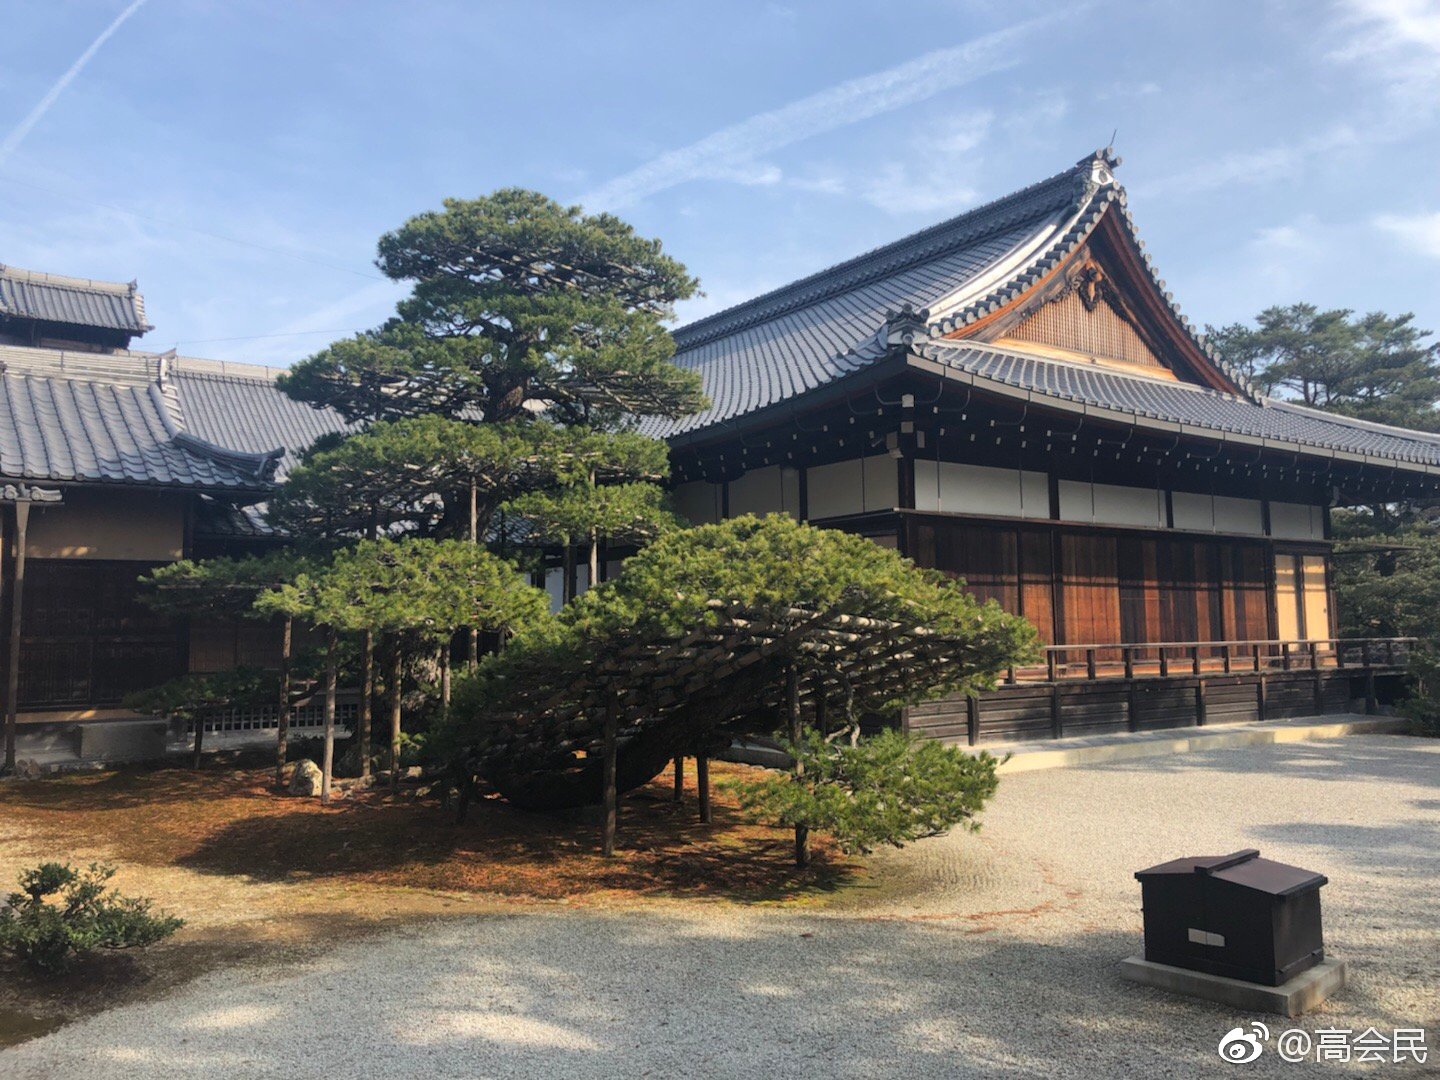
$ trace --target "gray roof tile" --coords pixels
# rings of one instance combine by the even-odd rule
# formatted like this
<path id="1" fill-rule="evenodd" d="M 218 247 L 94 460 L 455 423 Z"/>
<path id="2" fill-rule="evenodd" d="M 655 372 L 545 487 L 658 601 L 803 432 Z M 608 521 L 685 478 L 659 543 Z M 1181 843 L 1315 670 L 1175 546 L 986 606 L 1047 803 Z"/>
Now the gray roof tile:
<path id="1" fill-rule="evenodd" d="M 0 314 L 18 318 L 125 331 L 131 334 L 142 334 L 152 328 L 146 320 L 143 300 L 134 283 L 117 283 L 67 277 L 0 265 Z"/>
<path id="2" fill-rule="evenodd" d="M 210 451 L 205 447 L 176 437 L 173 425 L 162 413 L 162 405 L 145 385 L 87 381 L 8 371 L 0 377 L 0 473 L 9 478 L 61 482 L 117 483 L 255 490 L 262 485 L 254 463 Z"/>
<path id="3" fill-rule="evenodd" d="M 1032 395 L 1037 403 L 1111 410 L 1141 419 L 1211 431 L 1220 436 L 1236 436 L 1301 447 L 1324 454 L 1348 453 L 1423 466 L 1440 466 L 1440 436 L 1351 419 L 1266 397 L 1256 401 L 1194 385 L 1117 372 L 966 341 L 932 341 L 915 348 L 920 357 Z"/>
<path id="4" fill-rule="evenodd" d="M 952 332 L 1009 303 L 1076 250 L 1112 206 L 1133 231 L 1122 190 L 1111 171 L 1118 159 L 1101 150 L 1060 174 L 967 213 L 678 330 L 676 363 L 700 372 L 712 405 L 707 411 L 676 420 L 646 419 L 641 430 L 667 439 L 688 435 L 783 401 L 863 369 L 887 354 L 884 334 L 891 318 L 907 309 L 934 335 Z M 1210 354 L 1241 391 L 1250 393 L 1245 380 Z M 1172 311 L 1201 349 L 1209 352 L 1171 302 Z"/>

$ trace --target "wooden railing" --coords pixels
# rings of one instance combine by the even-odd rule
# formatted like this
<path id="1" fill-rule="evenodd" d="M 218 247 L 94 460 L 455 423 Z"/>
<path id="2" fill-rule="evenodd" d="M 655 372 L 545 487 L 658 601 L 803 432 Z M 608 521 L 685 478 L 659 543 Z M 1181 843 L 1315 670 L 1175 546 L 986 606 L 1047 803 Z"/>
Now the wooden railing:
<path id="1" fill-rule="evenodd" d="M 1290 640 L 1203 641 L 1107 644 L 1046 645 L 1043 664 L 1008 669 L 1003 681 L 1010 685 L 1025 681 L 1042 681 L 1161 678 L 1189 675 L 1332 669 L 1397 670 L 1404 667 L 1417 638 L 1401 637 L 1393 638 L 1345 638 Z"/>

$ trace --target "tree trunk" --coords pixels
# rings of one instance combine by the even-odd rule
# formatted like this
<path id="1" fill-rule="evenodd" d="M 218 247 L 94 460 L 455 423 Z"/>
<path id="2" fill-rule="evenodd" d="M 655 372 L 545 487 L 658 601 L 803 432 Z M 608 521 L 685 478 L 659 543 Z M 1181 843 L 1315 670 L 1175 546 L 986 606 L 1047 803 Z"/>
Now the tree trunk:
<path id="1" fill-rule="evenodd" d="M 589 578 L 587 584 L 587 589 L 594 588 L 599 581 L 599 540 L 597 530 L 591 529 L 589 539 L 588 568 Z"/>
<path id="2" fill-rule="evenodd" d="M 603 784 L 604 818 L 602 834 L 602 854 L 607 857 L 614 856 L 618 816 L 617 773 L 617 745 L 618 707 L 616 692 L 612 689 L 607 693 L 603 733 Z"/>
<path id="3" fill-rule="evenodd" d="M 684 756 L 677 754 L 674 759 L 673 768 L 673 801 L 678 804 L 682 801 L 684 788 Z"/>
<path id="4" fill-rule="evenodd" d="M 280 676 L 276 749 L 276 787 L 284 788 L 284 770 L 288 753 L 288 740 L 290 720 L 290 692 L 293 619 L 286 617 L 282 624 Z"/>
<path id="5" fill-rule="evenodd" d="M 799 701 L 798 673 L 792 663 L 786 670 L 785 700 L 790 739 L 797 752 L 794 767 L 796 777 L 804 776 L 804 764 L 798 755 L 799 745 L 802 734 Z M 807 825 L 796 823 L 795 828 L 794 844 L 796 865 L 803 868 L 809 865 L 808 830 Z"/>
<path id="6" fill-rule="evenodd" d="M 361 651 L 361 678 L 360 699 L 358 707 L 356 738 L 359 746 L 360 774 L 362 778 L 370 777 L 371 767 L 372 702 L 374 684 L 374 636 L 372 631 L 367 630 L 362 634 Z"/>
<path id="7" fill-rule="evenodd" d="M 479 544 L 478 527 L 478 496 L 476 483 L 472 480 L 469 486 L 469 539 L 472 544 Z M 470 628 L 467 635 L 467 669 L 473 671 L 478 663 L 478 629 Z"/>
<path id="8" fill-rule="evenodd" d="M 338 641 L 336 631 L 332 628 L 327 630 L 324 710 L 324 737 L 322 763 L 321 803 L 328 806 L 331 800 L 331 789 L 333 769 L 338 671 Z"/>
<path id="9" fill-rule="evenodd" d="M 391 784 L 392 788 L 398 788 L 400 775 L 400 745 L 402 710 L 403 656 L 400 640 L 398 636 L 394 642 L 391 667 L 391 679 L 390 750 Z"/>
<path id="10" fill-rule="evenodd" d="M 452 685 L 451 674 L 451 653 L 452 639 L 448 637 L 441 643 L 439 659 L 440 667 L 442 718 L 448 718 L 451 696 Z"/>

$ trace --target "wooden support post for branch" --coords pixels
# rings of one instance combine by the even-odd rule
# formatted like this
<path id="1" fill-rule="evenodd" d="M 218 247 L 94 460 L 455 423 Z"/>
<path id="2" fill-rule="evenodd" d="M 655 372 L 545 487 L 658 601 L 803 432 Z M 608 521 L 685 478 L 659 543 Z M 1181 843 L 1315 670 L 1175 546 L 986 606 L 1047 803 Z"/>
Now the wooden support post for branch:
<path id="1" fill-rule="evenodd" d="M 277 727 L 276 752 L 276 787 L 284 787 L 284 770 L 288 753 L 288 739 L 290 719 L 290 696 L 293 619 L 287 616 L 282 621 L 279 695 L 277 704 L 279 709 Z"/>
<path id="2" fill-rule="evenodd" d="M 709 764 L 708 759 L 703 752 L 697 752 L 696 759 L 696 776 L 699 810 L 699 819 L 704 824 L 711 824 L 713 819 L 709 775 Z"/>
<path id="3" fill-rule="evenodd" d="M 564 546 L 562 561 L 562 573 L 563 577 L 562 588 L 562 602 L 568 604 L 576 597 L 576 550 L 573 544 L 567 542 Z"/>
<path id="4" fill-rule="evenodd" d="M 196 711 L 193 719 L 194 731 L 192 762 L 192 768 L 199 769 L 201 765 L 203 749 L 203 738 L 207 709 L 202 708 Z"/>
<path id="5" fill-rule="evenodd" d="M 398 635 L 393 643 L 393 651 L 391 659 L 390 728 L 390 744 L 389 759 L 392 789 L 398 789 L 400 778 L 402 711 L 403 653 Z"/>
<path id="6" fill-rule="evenodd" d="M 321 805 L 329 805 L 331 797 L 331 785 L 333 772 L 337 687 L 338 643 L 336 631 L 332 628 L 327 630 L 324 705 L 324 735 L 322 759 Z"/>
<path id="7" fill-rule="evenodd" d="M 362 634 L 361 651 L 361 683 L 355 736 L 359 746 L 361 777 L 368 777 L 371 771 L 370 762 L 372 715 L 372 702 L 374 686 L 374 635 L 369 629 Z"/>
<path id="8" fill-rule="evenodd" d="M 602 829 L 602 854 L 607 857 L 613 856 L 615 851 L 618 809 L 617 784 L 617 757 L 618 703 L 616 691 L 612 688 L 606 697 L 603 736 L 603 801 L 604 817 Z"/>
<path id="9" fill-rule="evenodd" d="M 684 756 L 678 753 L 673 759 L 673 802 L 678 804 L 683 800 L 684 782 Z"/>
<path id="10" fill-rule="evenodd" d="M 804 762 L 798 755 L 802 734 L 799 700 L 799 678 L 794 664 L 786 667 L 785 705 L 790 739 L 797 752 L 794 763 L 794 770 L 796 777 L 804 776 Z M 797 823 L 795 827 L 794 844 L 796 865 L 803 868 L 809 865 L 808 826 Z"/>

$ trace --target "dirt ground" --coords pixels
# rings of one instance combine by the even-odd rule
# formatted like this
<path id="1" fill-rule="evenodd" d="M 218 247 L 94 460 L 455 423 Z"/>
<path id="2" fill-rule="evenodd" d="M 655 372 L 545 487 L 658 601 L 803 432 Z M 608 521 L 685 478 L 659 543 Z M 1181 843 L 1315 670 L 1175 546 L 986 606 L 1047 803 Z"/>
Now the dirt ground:
<path id="1" fill-rule="evenodd" d="M 0 783 L 0 892 L 7 891 L 22 870 L 45 861 L 110 862 L 120 866 L 114 883 L 124 894 L 153 897 L 158 907 L 184 917 L 187 925 L 170 940 L 144 951 L 99 954 L 80 960 L 59 980 L 39 980 L 0 957 L 0 1047 L 108 1007 L 156 997 L 211 969 L 305 957 L 399 922 L 473 914 L 518 903 L 558 906 L 723 901 L 803 907 L 861 873 L 821 839 L 809 870 L 794 868 L 790 833 L 743 822 L 723 782 L 748 770 L 746 766 L 713 764 L 713 825 L 698 822 L 692 771 L 683 803 L 675 804 L 670 771 L 622 800 L 617 857 L 600 855 L 597 809 L 545 814 L 516 810 L 497 797 L 479 799 L 462 825 L 437 800 L 381 791 L 360 792 L 331 806 L 275 793 L 265 768 L 127 768 L 110 772 Z"/>

